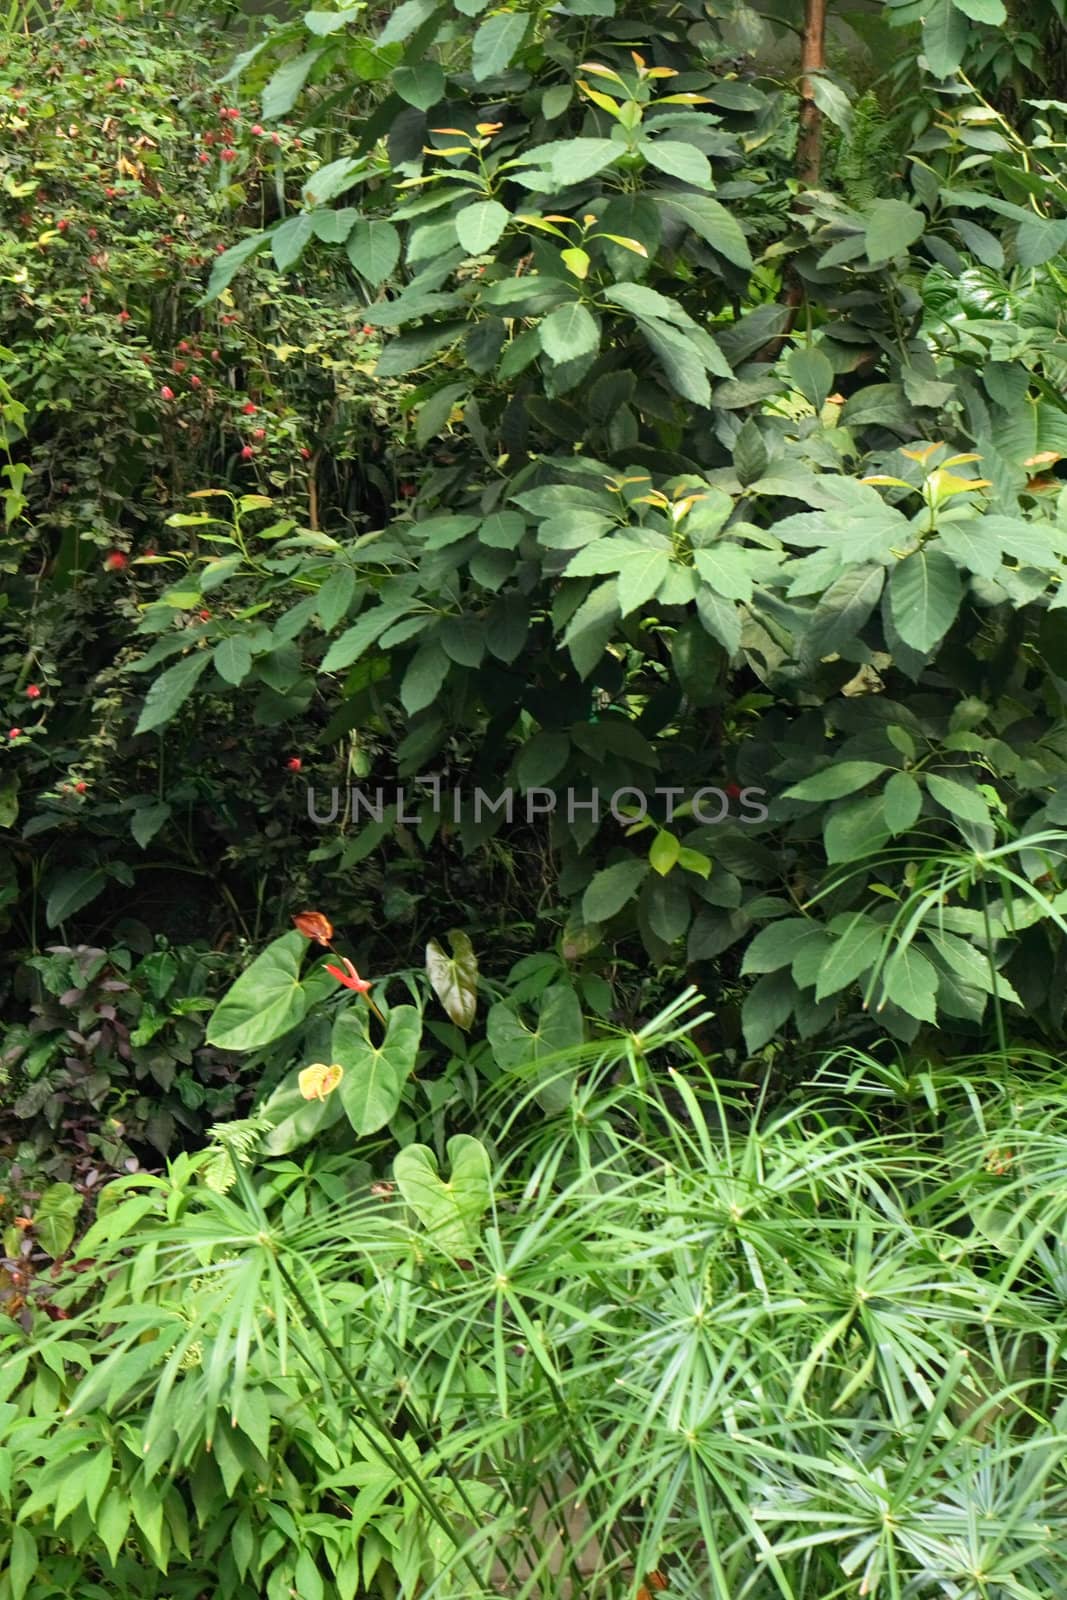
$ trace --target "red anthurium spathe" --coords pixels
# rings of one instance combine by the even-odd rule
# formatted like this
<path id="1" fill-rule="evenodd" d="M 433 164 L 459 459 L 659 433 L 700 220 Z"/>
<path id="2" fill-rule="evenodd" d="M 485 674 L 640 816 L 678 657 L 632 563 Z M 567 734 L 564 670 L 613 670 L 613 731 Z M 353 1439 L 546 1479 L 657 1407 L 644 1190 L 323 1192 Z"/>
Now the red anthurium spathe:
<path id="1" fill-rule="evenodd" d="M 327 963 L 326 970 L 342 984 L 345 988 L 361 994 L 367 994 L 372 986 L 371 982 L 360 977 L 352 962 L 347 958 L 341 957 L 342 969 Z"/>
<path id="2" fill-rule="evenodd" d="M 297 930 L 306 937 L 328 947 L 333 936 L 333 926 L 323 914 L 315 911 L 307 911 L 295 915 L 292 920 Z"/>

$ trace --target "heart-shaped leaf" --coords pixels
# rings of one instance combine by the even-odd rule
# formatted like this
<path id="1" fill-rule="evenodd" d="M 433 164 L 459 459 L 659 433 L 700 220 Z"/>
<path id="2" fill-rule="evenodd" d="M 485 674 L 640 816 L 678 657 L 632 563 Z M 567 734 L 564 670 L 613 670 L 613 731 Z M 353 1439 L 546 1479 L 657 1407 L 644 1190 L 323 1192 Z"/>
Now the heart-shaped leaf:
<path id="1" fill-rule="evenodd" d="M 422 1015 L 415 1006 L 398 1006 L 389 1013 L 385 1039 L 379 1046 L 372 1042 L 367 1031 L 367 1013 L 363 1007 L 352 1007 L 341 1014 L 334 1025 L 330 1059 L 343 1067 L 344 1074 L 337 1092 L 354 1131 L 361 1136 L 376 1132 L 387 1124 L 399 1108 L 404 1086 L 414 1067 L 422 1034 Z"/>
<path id="2" fill-rule="evenodd" d="M 478 962 L 469 937 L 461 931 L 451 931 L 448 936 L 453 955 L 448 956 L 436 940 L 431 940 L 426 947 L 426 970 L 431 986 L 451 1020 L 460 1028 L 469 1029 L 475 1017 L 477 1002 Z"/>
<path id="3" fill-rule="evenodd" d="M 394 1161 L 394 1176 L 400 1193 L 430 1235 L 435 1246 L 445 1254 L 454 1257 L 465 1257 L 474 1253 L 478 1245 L 478 1225 L 491 1200 L 491 1172 L 488 1154 L 480 1141 L 468 1135 L 458 1134 L 448 1140 L 447 1149 L 450 1172 L 448 1182 L 441 1178 L 433 1151 L 424 1145 L 411 1145 L 399 1152 Z"/>
<path id="4" fill-rule="evenodd" d="M 227 1050 L 250 1050 L 259 1048 L 284 1035 L 303 1020 L 309 1004 L 309 995 L 299 976 L 300 965 L 308 944 L 300 932 L 292 931 L 273 941 L 236 981 L 216 1008 L 209 1022 L 207 1034 L 208 1043 Z"/>

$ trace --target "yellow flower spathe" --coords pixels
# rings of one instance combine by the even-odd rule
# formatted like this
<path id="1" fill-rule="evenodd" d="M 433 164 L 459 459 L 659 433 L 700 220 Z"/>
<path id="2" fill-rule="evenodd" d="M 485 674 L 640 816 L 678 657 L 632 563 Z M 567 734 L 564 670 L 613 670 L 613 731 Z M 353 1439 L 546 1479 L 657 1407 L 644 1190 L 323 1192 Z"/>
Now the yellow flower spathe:
<path id="1" fill-rule="evenodd" d="M 307 1100 L 324 1099 L 337 1088 L 343 1076 L 343 1068 L 338 1064 L 325 1065 L 319 1062 L 308 1066 L 299 1073 L 298 1084 L 301 1095 Z"/>

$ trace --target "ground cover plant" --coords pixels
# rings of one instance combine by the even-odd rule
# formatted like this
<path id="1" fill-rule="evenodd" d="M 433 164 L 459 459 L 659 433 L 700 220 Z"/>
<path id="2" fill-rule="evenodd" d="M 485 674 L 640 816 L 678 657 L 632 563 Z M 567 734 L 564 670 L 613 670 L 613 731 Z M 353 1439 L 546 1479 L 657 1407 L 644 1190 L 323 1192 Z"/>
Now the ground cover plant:
<path id="1" fill-rule="evenodd" d="M 0 828 L 0 1596 L 525 1597 L 1036 1600 L 1054 1592 L 1065 1552 L 1062 1203 L 1067 799 L 1062 602 L 1066 548 L 1062 0 L 857 0 L 857 6 L 444 0 L 250 12 L 229 4 L 16 4 L 0 24 Z"/>
<path id="2" fill-rule="evenodd" d="M 116 1184 L 85 1245 L 95 1262 L 62 1296 L 71 1313 L 29 1352 L 12 1336 L 4 1347 L 15 1534 L 9 1587 L 35 1598 L 66 1586 L 153 1595 L 422 1594 L 634 1594 L 640 1586 L 693 1596 L 1048 1595 L 1064 1553 L 1063 1397 L 1057 1355 L 1062 1317 L 1062 1087 L 1034 1085 L 998 1058 L 906 1085 L 862 1058 L 837 1062 L 792 1105 L 760 1110 L 691 1049 L 692 997 L 642 1031 L 573 1055 L 533 1085 L 514 1077 L 483 1113 L 482 1139 L 455 1133 L 441 1152 L 415 1141 L 386 1161 L 262 1157 L 263 1126 L 223 1124 L 215 1150 Z"/>

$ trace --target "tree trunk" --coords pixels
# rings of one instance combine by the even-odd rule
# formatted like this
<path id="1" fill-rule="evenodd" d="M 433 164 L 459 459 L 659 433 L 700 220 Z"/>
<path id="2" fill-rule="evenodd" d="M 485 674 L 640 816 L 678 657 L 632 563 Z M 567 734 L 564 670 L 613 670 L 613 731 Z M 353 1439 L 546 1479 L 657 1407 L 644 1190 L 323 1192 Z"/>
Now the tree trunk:
<path id="1" fill-rule="evenodd" d="M 820 180 L 822 148 L 822 114 L 814 100 L 811 73 L 825 69 L 826 0 L 805 0 L 805 15 L 801 52 L 801 97 L 796 166 L 798 179 L 806 187 L 815 187 Z"/>
<path id="2" fill-rule="evenodd" d="M 817 187 L 821 176 L 823 116 L 814 98 L 811 74 L 825 68 L 825 41 L 828 0 L 805 0 L 805 16 L 801 40 L 800 81 L 800 104 L 796 158 L 796 176 L 805 189 Z M 803 286 L 791 265 L 786 270 L 783 303 L 788 309 L 788 319 L 784 330 L 761 351 L 756 360 L 771 362 L 778 358 L 794 326 L 804 295 Z M 794 202 L 794 212 L 805 210 L 801 195 Z"/>

